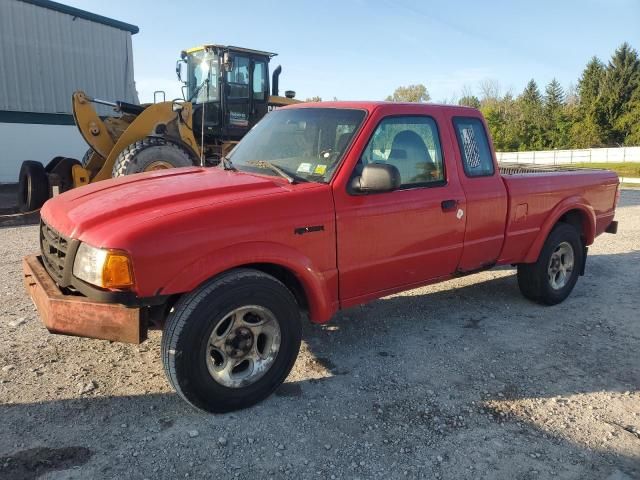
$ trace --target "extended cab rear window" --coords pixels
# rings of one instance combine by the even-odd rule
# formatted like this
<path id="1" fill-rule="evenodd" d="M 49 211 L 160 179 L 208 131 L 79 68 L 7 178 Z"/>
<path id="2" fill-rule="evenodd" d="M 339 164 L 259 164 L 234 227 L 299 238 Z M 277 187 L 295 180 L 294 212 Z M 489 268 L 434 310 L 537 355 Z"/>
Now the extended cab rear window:
<path id="1" fill-rule="evenodd" d="M 453 120 L 465 174 L 469 177 L 475 177 L 492 176 L 494 173 L 494 165 L 492 155 L 487 136 L 483 123 L 478 118 L 468 117 L 455 117 Z"/>

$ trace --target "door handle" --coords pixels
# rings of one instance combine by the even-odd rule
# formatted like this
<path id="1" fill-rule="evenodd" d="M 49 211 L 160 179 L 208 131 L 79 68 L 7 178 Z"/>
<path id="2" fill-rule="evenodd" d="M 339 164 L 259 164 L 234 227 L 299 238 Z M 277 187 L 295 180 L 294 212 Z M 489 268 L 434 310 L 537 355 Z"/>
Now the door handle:
<path id="1" fill-rule="evenodd" d="M 441 202 L 441 207 L 443 212 L 448 212 L 456 210 L 456 209 L 458 205 L 458 201 L 453 199 L 448 199 L 450 200 L 445 200 Z"/>

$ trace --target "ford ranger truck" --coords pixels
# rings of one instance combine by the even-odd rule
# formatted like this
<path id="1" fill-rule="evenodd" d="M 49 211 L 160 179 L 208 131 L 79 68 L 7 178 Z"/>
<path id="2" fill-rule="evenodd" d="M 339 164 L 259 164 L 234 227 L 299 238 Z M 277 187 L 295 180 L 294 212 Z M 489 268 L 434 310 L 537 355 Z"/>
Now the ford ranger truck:
<path id="1" fill-rule="evenodd" d="M 565 301 L 584 272 L 588 246 L 603 232 L 616 233 L 614 214 L 618 196 L 618 177 L 610 171 L 582 170 L 557 171 L 512 167 L 501 173 L 481 112 L 466 107 L 374 102 L 327 102 L 291 106 L 268 113 L 216 168 L 192 167 L 145 173 L 102 182 L 66 192 L 46 202 L 41 211 L 40 254 L 24 258 L 24 282 L 49 332 L 132 343 L 143 342 L 150 327 L 163 329 L 161 353 L 166 375 L 178 394 L 193 406 L 215 413 L 248 407 L 270 395 L 287 377 L 300 350 L 302 313 L 315 323 L 326 323 L 339 310 L 392 294 L 502 265 L 517 265 L 517 282 L 524 297 L 546 306 Z"/>

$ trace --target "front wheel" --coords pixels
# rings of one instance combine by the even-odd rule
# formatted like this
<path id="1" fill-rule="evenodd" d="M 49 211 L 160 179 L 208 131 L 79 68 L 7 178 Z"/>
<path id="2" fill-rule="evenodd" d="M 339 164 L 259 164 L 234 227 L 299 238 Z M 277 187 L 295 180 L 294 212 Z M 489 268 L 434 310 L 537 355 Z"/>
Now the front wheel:
<path id="1" fill-rule="evenodd" d="M 181 146 L 158 137 L 147 137 L 132 144 L 127 147 L 119 154 L 115 160 L 112 172 L 112 177 L 119 177 L 137 173 L 174 168 L 193 166 L 194 164 L 190 154 L 186 149 Z"/>
<path id="2" fill-rule="evenodd" d="M 584 248 L 579 232 L 574 226 L 564 223 L 559 223 L 553 229 L 546 240 L 536 263 L 530 264 L 519 264 L 517 272 L 518 284 L 522 294 L 527 298 L 545 305 L 555 305 L 565 300 L 574 288 L 583 265 L 584 259 Z"/>
<path id="3" fill-rule="evenodd" d="M 301 329 L 298 305 L 291 292 L 277 279 L 260 271 L 245 269 L 238 269 L 219 276 L 181 299 L 175 306 L 168 318 L 162 340 L 162 355 L 166 375 L 178 394 L 193 406 L 214 413 L 226 412 L 252 406 L 270 395 L 287 377 L 298 355 L 301 339 Z"/>

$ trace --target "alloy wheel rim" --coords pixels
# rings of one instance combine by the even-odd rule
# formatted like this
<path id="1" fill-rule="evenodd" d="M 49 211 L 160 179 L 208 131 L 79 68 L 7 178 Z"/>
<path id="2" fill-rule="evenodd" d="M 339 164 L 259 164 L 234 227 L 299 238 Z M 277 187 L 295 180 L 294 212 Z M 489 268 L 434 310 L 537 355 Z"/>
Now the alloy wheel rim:
<path id="1" fill-rule="evenodd" d="M 229 388 L 238 388 L 245 387 L 254 383 L 264 376 L 274 363 L 281 345 L 281 334 L 280 327 L 273 313 L 264 307 L 253 305 L 236 308 L 223 317 L 214 327 L 208 340 L 205 356 L 207 368 L 212 378 L 218 383 Z"/>
<path id="2" fill-rule="evenodd" d="M 574 263 L 575 257 L 573 247 L 567 242 L 561 242 L 554 250 L 549 261 L 548 268 L 548 278 L 550 286 L 555 290 L 559 290 L 565 287 L 571 278 L 574 267 Z"/>

